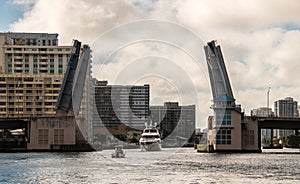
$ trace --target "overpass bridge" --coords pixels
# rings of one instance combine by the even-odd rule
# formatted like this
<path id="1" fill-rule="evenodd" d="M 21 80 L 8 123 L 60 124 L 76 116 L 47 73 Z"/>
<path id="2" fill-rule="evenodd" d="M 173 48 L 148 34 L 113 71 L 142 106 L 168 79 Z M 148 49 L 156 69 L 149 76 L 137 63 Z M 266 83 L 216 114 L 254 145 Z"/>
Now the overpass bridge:
<path id="1" fill-rule="evenodd" d="M 252 118 L 258 122 L 258 127 L 261 129 L 292 129 L 299 130 L 300 128 L 300 118 L 294 117 L 254 117 Z"/>
<path id="2" fill-rule="evenodd" d="M 295 134 L 298 135 L 299 135 L 300 125 L 300 118 L 294 117 L 251 117 L 257 122 L 258 130 L 258 146 L 261 147 L 261 130 L 264 129 L 271 129 L 271 147 L 273 144 L 273 130 L 276 129 L 280 129 L 280 130 L 284 129 L 295 130 Z"/>

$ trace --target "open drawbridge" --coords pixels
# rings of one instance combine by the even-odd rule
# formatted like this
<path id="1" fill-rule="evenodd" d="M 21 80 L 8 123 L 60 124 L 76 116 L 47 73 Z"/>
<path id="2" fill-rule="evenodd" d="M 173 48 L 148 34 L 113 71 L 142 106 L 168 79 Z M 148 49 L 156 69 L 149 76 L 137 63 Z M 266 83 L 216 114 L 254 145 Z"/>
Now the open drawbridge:
<path id="1" fill-rule="evenodd" d="M 56 104 L 56 115 L 35 115 L 27 117 L 23 116 L 16 119 L 15 117 L 9 118 L 0 118 L 0 128 L 5 130 L 22 129 L 25 133 L 17 137 L 15 136 L 8 136 L 7 131 L 1 132 L 6 139 L 0 140 L 0 151 L 5 151 L 9 152 L 14 151 L 93 151 L 94 149 L 87 143 L 87 122 L 85 119 L 84 114 L 80 113 L 84 90 L 86 77 L 89 73 L 89 64 L 91 63 L 90 48 L 87 44 L 81 47 L 81 42 L 74 40 L 73 49 L 70 55 L 67 67 Z"/>

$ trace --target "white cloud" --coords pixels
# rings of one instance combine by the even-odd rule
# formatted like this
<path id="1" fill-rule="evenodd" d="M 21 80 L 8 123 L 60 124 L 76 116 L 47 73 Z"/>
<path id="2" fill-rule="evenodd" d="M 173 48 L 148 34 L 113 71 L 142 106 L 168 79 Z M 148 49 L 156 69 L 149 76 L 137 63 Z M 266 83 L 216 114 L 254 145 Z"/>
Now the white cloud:
<path id="1" fill-rule="evenodd" d="M 266 106 L 266 93 L 269 86 L 271 86 L 271 102 L 286 96 L 292 96 L 300 101 L 300 90 L 298 86 L 300 82 L 300 64 L 299 60 L 300 56 L 299 48 L 300 38 L 300 3 L 296 0 L 283 1 L 279 0 L 254 0 L 250 1 L 238 0 L 209 1 L 187 0 L 146 1 L 142 0 L 121 1 L 100 1 L 96 0 L 86 1 L 82 0 L 74 1 L 69 0 L 63 1 L 55 0 L 49 1 L 41 0 L 36 2 L 25 14 L 23 18 L 11 25 L 12 31 L 49 32 L 59 32 L 61 43 L 70 44 L 72 39 L 79 39 L 86 43 L 90 43 L 106 31 L 115 26 L 143 18 L 153 18 L 177 22 L 198 34 L 205 41 L 217 39 L 222 48 L 236 100 L 241 103 L 248 113 L 253 108 Z M 206 123 L 206 118 L 209 113 L 210 95 L 209 87 L 203 76 L 199 75 L 192 62 L 185 62 L 189 59 L 181 53 L 169 48 L 158 45 L 159 51 L 157 55 L 166 55 L 191 76 L 200 95 L 204 95 L 203 104 L 198 110 L 200 115 L 198 119 L 202 126 Z M 129 47 L 121 51 L 114 59 L 118 59 L 118 62 L 112 62 L 107 65 L 107 71 L 103 72 L 103 78 L 111 79 L 128 64 L 124 58 L 130 60 L 139 56 L 156 53 L 149 51 L 150 46 L 140 45 L 136 47 Z M 155 85 L 159 87 L 153 94 L 163 94 L 162 90 L 167 93 L 171 91 L 158 86 L 165 82 L 161 80 Z M 199 52 L 203 52 L 203 48 L 199 48 Z M 153 81 L 152 77 L 149 81 Z"/>
<path id="2" fill-rule="evenodd" d="M 88 1 L 82 0 L 67 0 L 63 1 L 57 0 L 53 0 L 49 1 L 45 0 L 37 0 L 35 4 L 30 11 L 26 12 L 23 18 L 10 26 L 13 31 L 48 32 L 56 32 L 60 34 L 60 41 L 64 44 L 70 44 L 74 38 L 79 39 L 87 43 L 91 42 L 98 36 L 112 27 L 117 25 L 143 17 L 143 16 L 139 9 L 134 7 L 126 1 L 116 0 L 117 1 L 93 0 Z"/>

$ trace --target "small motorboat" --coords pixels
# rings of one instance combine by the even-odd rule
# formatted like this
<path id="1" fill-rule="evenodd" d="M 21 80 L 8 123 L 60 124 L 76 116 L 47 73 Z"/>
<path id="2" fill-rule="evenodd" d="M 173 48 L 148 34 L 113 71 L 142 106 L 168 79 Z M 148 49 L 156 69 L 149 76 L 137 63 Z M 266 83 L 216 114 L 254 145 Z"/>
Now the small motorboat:
<path id="1" fill-rule="evenodd" d="M 123 150 L 123 146 L 121 145 L 117 145 L 119 146 L 115 146 L 115 150 L 113 154 L 112 152 L 112 158 L 124 158 L 125 156 L 125 151 Z"/>

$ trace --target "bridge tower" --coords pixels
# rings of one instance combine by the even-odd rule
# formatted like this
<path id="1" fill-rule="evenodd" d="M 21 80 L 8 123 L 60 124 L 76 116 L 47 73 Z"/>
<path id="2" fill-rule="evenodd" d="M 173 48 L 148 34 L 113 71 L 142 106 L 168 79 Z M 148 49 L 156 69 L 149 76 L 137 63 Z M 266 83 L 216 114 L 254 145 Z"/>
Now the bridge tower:
<path id="1" fill-rule="evenodd" d="M 78 116 L 80 111 L 82 100 L 83 102 L 83 94 L 85 85 L 85 81 L 88 73 L 88 67 L 91 61 L 90 58 L 91 58 L 90 53 L 91 51 L 89 45 L 84 45 L 81 48 L 81 42 L 75 39 L 73 44 L 74 48 L 70 57 L 60 92 L 58 98 L 56 105 L 56 116 L 73 116 L 76 120 L 76 143 L 86 143 L 90 135 L 88 135 L 89 129 L 90 128 L 87 121 L 85 119 L 87 114 L 82 114 Z M 87 108 L 86 106 L 82 108 Z"/>
<path id="2" fill-rule="evenodd" d="M 211 89 L 213 98 L 213 103 L 212 108 L 214 112 L 214 116 L 209 118 L 208 126 L 209 130 L 208 138 L 211 149 L 212 148 L 216 151 L 238 151 L 242 150 L 242 120 L 243 114 L 240 105 L 236 105 L 226 68 L 222 54 L 221 49 L 219 45 L 217 46 L 215 40 L 207 43 L 204 47 L 206 57 L 210 80 Z"/>

